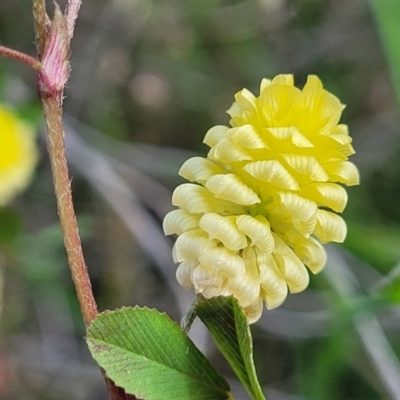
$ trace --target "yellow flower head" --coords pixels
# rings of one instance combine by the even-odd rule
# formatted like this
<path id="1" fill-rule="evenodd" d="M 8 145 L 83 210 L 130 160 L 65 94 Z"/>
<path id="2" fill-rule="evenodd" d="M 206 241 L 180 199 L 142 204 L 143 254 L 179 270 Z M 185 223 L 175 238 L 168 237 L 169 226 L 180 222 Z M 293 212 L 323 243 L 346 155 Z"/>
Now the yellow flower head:
<path id="1" fill-rule="evenodd" d="M 326 253 L 320 242 L 342 242 L 346 235 L 346 223 L 334 212 L 342 212 L 347 202 L 347 193 L 339 183 L 354 185 L 359 183 L 358 169 L 346 159 L 354 152 L 346 124 L 337 124 L 344 107 L 336 97 L 325 90 L 317 76 L 309 76 L 302 91 L 293 86 L 293 75 L 278 75 L 272 80 L 262 79 L 259 97 L 244 89 L 235 95 L 235 101 L 229 110 L 231 127 L 215 126 L 207 132 L 204 141 L 210 148 L 207 158 L 195 157 L 188 160 L 181 167 L 179 174 L 193 183 L 179 185 L 173 193 L 172 204 L 180 208 L 167 214 L 164 220 L 164 233 L 179 235 L 174 247 L 174 260 L 178 262 L 177 279 L 186 288 L 192 287 L 207 298 L 234 295 L 246 312 L 249 322 L 256 322 L 261 315 L 264 301 L 267 308 L 277 307 L 286 299 L 288 288 L 293 294 L 307 288 L 309 277 L 305 265 L 314 273 L 320 272 L 326 261 Z"/>
<path id="2" fill-rule="evenodd" d="M 37 159 L 37 150 L 32 129 L 24 123 L 13 113 L 0 105 L 0 206 L 5 204 L 25 188 L 31 179 L 32 175 Z"/>

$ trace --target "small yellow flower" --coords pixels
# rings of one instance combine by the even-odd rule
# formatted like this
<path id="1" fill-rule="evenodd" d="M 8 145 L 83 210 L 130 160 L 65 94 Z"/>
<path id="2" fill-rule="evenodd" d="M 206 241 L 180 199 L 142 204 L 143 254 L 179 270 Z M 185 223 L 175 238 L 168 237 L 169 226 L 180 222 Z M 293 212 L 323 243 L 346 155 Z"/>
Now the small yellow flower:
<path id="1" fill-rule="evenodd" d="M 336 97 L 325 90 L 317 76 L 309 76 L 302 91 L 293 86 L 293 75 L 278 75 L 273 80 L 262 79 L 259 97 L 244 89 L 235 95 L 235 101 L 228 111 L 231 127 L 215 126 L 207 132 L 204 141 L 210 148 L 207 158 L 195 157 L 188 160 L 181 167 L 179 174 L 193 183 L 179 185 L 173 193 L 172 204 L 180 208 L 167 214 L 164 220 L 164 233 L 179 235 L 173 250 L 174 261 L 178 262 L 177 279 L 186 288 L 192 287 L 207 298 L 234 295 L 246 312 L 249 322 L 256 322 L 261 315 L 264 301 L 267 308 L 277 307 L 285 300 L 288 290 L 293 293 L 303 291 L 308 285 L 309 277 L 305 265 L 314 273 L 320 272 L 326 261 L 326 253 L 320 242 L 342 242 L 346 235 L 346 223 L 334 212 L 342 212 L 347 202 L 347 193 L 340 184 L 355 185 L 359 183 L 358 169 L 346 159 L 354 153 L 346 125 L 338 123 L 344 107 Z"/>
<path id="2" fill-rule="evenodd" d="M 35 142 L 34 133 L 30 127 L 24 123 L 12 112 L 0 105 L 0 206 L 6 204 L 15 196 L 26 187 L 31 179 L 38 156 Z"/>

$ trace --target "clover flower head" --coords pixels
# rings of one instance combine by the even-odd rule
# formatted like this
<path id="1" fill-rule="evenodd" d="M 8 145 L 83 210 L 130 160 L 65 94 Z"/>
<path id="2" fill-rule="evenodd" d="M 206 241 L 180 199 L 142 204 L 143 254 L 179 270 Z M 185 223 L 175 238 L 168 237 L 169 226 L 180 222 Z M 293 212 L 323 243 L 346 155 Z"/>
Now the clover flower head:
<path id="1" fill-rule="evenodd" d="M 31 179 L 38 156 L 33 130 L 23 122 L 11 111 L 0 105 L 0 206 L 4 205 L 10 201 L 27 186 Z"/>
<path id="2" fill-rule="evenodd" d="M 306 267 L 316 274 L 325 266 L 326 252 L 320 243 L 344 241 L 346 234 L 346 224 L 336 212 L 342 212 L 347 202 L 347 194 L 341 184 L 354 185 L 359 183 L 359 171 L 348 159 L 354 152 L 346 125 L 338 123 L 344 107 L 336 97 L 325 90 L 317 76 L 310 75 L 302 91 L 295 87 L 292 75 L 279 75 L 271 80 L 263 78 L 258 98 L 244 88 L 235 95 L 235 101 L 227 112 L 231 117 L 230 126 L 215 126 L 206 133 L 204 141 L 210 148 L 206 158 L 196 157 L 187 160 L 180 169 L 180 175 L 192 183 L 183 183 L 174 190 L 171 203 L 179 208 L 167 214 L 163 223 L 165 233 L 178 235 L 173 251 L 174 260 L 179 264 L 176 274 L 180 284 L 186 288 L 192 287 L 206 298 L 233 295 L 245 311 L 250 324 L 261 317 L 264 302 L 269 309 L 279 306 L 286 298 L 288 291 L 295 293 L 304 290 L 310 279 Z"/>

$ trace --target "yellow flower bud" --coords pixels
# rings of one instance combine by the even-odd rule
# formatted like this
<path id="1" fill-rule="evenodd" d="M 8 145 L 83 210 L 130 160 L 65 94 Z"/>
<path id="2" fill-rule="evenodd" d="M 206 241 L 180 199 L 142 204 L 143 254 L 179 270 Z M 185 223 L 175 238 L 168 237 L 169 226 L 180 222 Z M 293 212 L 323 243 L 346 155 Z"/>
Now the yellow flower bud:
<path id="1" fill-rule="evenodd" d="M 0 205 L 4 205 L 10 201 L 21 191 L 25 188 L 30 181 L 38 156 L 35 142 L 34 133 L 30 127 L 24 123 L 13 113 L 0 105 Z"/>
<path id="2" fill-rule="evenodd" d="M 186 288 L 193 286 L 196 292 L 208 297 L 234 295 L 243 308 L 250 323 L 257 321 L 261 315 L 263 301 L 268 309 L 277 307 L 285 300 L 288 290 L 293 293 L 303 291 L 308 285 L 309 277 L 306 266 L 315 274 L 325 266 L 326 254 L 320 242 L 342 242 L 346 235 L 346 223 L 335 213 L 344 211 L 347 201 L 347 193 L 340 184 L 355 185 L 359 183 L 358 169 L 346 159 L 354 153 L 346 125 L 338 123 L 344 107 L 336 97 L 325 90 L 317 76 L 309 76 L 303 90 L 294 87 L 293 75 L 279 75 L 271 80 L 262 79 L 259 97 L 244 89 L 235 95 L 235 101 L 227 112 L 231 116 L 230 127 L 216 125 L 207 132 L 204 141 L 210 148 L 207 158 L 195 157 L 187 160 L 180 169 L 180 175 L 192 182 L 180 185 L 173 194 L 172 203 L 180 208 L 167 214 L 164 221 L 165 234 L 179 234 L 174 249 L 175 260 L 179 263 L 177 279 Z"/>

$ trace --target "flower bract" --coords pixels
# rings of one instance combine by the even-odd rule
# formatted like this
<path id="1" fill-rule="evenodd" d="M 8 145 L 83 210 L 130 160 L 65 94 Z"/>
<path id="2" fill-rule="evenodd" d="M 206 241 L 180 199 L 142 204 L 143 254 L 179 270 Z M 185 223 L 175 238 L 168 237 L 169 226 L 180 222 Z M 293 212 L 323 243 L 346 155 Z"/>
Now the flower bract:
<path id="1" fill-rule="evenodd" d="M 250 323 L 257 321 L 261 315 L 264 302 L 267 308 L 278 307 L 285 299 L 288 292 L 295 293 L 305 289 L 309 281 L 308 269 L 317 274 L 326 264 L 326 253 L 321 243 L 343 241 L 346 235 L 346 224 L 338 214 L 346 207 L 347 194 L 342 185 L 355 185 L 359 183 L 359 173 L 354 164 L 347 160 L 354 152 L 347 126 L 338 122 L 344 107 L 334 95 L 325 90 L 317 77 L 310 75 L 302 91 L 295 87 L 292 75 L 279 75 L 271 80 L 263 78 L 258 98 L 245 88 L 235 95 L 235 101 L 228 111 L 231 126 L 215 126 L 206 133 L 204 141 L 210 148 L 207 157 L 194 157 L 184 163 L 178 173 L 190 182 L 178 186 L 173 193 L 172 204 L 179 208 L 168 213 L 164 220 L 164 233 L 178 235 L 173 252 L 174 259 L 179 265 L 176 273 L 178 281 L 186 288 L 192 287 L 206 298 L 233 295 L 245 311 Z"/>
<path id="2" fill-rule="evenodd" d="M 38 158 L 38 154 L 33 131 L 30 126 L 22 121 L 12 112 L 0 104 L 0 205 L 4 205 L 10 201 L 20 192 L 25 188 L 30 181 Z"/>

